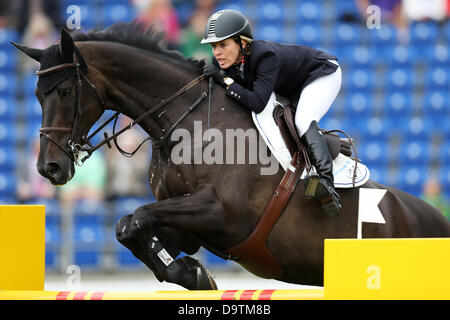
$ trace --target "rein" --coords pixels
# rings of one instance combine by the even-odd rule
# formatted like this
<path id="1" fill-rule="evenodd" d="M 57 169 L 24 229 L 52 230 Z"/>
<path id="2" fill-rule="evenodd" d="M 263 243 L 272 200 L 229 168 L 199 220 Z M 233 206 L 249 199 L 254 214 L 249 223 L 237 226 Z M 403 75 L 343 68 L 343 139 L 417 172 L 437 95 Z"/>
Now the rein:
<path id="1" fill-rule="evenodd" d="M 132 152 L 127 152 L 120 148 L 117 142 L 117 137 L 145 119 L 158 110 L 186 92 L 207 77 L 204 73 L 181 88 L 176 92 L 156 105 L 133 121 L 128 125 L 115 133 L 115 128 L 120 112 L 115 113 L 101 125 L 88 137 L 74 137 L 74 126 L 77 115 L 81 115 L 81 99 L 82 77 L 94 91 L 104 110 L 107 110 L 106 105 L 96 88 L 80 70 L 80 65 L 75 52 L 73 56 L 74 62 L 57 65 L 44 70 L 37 71 L 36 75 L 41 76 L 60 71 L 69 68 L 76 68 L 77 75 L 76 88 L 76 105 L 74 123 L 72 127 L 43 127 L 39 129 L 40 135 L 45 137 L 65 153 L 76 164 L 80 166 L 91 156 L 93 152 L 101 147 L 105 144 L 111 149 L 111 139 L 119 151 L 122 155 L 129 157 L 133 156 L 143 144 L 143 143 L 152 138 L 154 147 L 159 149 L 179 123 L 203 101 L 211 92 L 212 84 L 210 80 L 208 90 L 203 92 L 199 98 L 192 104 L 158 141 L 150 136 L 142 141 L 136 149 Z M 104 139 L 94 146 L 89 141 L 114 119 L 113 134 L 110 136 L 104 131 Z M 72 137 L 68 142 L 70 152 L 53 139 L 50 134 L 54 132 L 57 133 L 71 133 Z M 76 144 L 76 138 L 81 142 Z"/>

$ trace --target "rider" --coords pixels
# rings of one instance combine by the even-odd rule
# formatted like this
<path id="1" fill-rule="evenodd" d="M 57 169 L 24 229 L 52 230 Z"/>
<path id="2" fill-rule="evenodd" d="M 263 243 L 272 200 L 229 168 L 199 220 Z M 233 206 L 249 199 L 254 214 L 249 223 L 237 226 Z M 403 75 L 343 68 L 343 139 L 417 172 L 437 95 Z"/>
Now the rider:
<path id="1" fill-rule="evenodd" d="M 296 108 L 295 123 L 300 137 L 307 148 L 307 152 L 318 175 L 311 175 L 305 181 L 307 187 L 306 196 L 320 201 L 325 212 L 331 215 L 338 213 L 341 207 L 339 195 L 335 192 L 331 156 L 327 145 L 318 125 L 318 121 L 325 115 L 338 93 L 341 85 L 341 71 L 335 56 L 306 46 L 281 44 L 276 42 L 253 40 L 252 29 L 246 17 L 236 10 L 222 10 L 215 13 L 208 19 L 201 44 L 210 43 L 213 52 L 212 65 L 204 66 L 204 73 L 212 78 L 226 89 L 226 94 L 250 110 L 259 113 L 266 109 L 273 92 L 288 99 L 291 105 Z"/>

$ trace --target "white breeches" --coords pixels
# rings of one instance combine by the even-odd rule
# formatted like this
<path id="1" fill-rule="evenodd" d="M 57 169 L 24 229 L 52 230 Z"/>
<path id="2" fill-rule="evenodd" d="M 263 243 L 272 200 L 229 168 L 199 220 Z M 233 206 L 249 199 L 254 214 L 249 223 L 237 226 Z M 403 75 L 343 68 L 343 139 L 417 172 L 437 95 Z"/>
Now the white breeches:
<path id="1" fill-rule="evenodd" d="M 316 120 L 318 123 L 323 116 L 324 116 L 331 106 L 337 95 L 340 89 L 342 80 L 342 72 L 340 66 L 334 73 L 318 78 L 305 87 L 302 92 L 296 109 L 295 123 L 300 136 L 303 136 L 309 127 L 312 121 Z M 338 63 L 334 60 L 329 60 L 329 61 L 338 65 Z"/>

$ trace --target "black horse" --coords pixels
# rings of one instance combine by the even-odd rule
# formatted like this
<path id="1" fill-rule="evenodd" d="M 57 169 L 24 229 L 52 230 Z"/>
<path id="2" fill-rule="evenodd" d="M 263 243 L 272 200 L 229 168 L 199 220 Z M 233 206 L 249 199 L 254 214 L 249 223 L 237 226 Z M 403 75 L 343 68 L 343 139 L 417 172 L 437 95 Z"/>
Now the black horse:
<path id="1" fill-rule="evenodd" d="M 208 81 L 202 78 L 202 62 L 186 59 L 177 52 L 167 50 L 158 45 L 162 37 L 152 29 L 133 24 L 117 24 L 105 29 L 73 34 L 62 31 L 61 42 L 42 50 L 14 45 L 41 64 L 36 95 L 43 109 L 38 172 L 55 184 L 66 184 L 75 174 L 74 161 L 79 161 L 89 131 L 106 109 L 117 111 L 135 120 L 146 131 L 153 141 L 153 153 L 150 168 L 150 184 L 157 201 L 137 208 L 133 214 L 125 216 L 117 223 L 116 238 L 153 271 L 159 280 L 176 283 L 188 289 L 216 289 L 214 281 L 198 261 L 188 256 L 176 259 L 180 251 L 193 255 L 202 246 L 217 253 L 238 245 L 252 233 L 284 172 L 280 170 L 270 176 L 261 174 L 262 163 L 250 163 L 252 145 L 247 144 L 243 163 L 209 163 L 194 161 L 195 153 L 182 155 L 193 161 L 178 163 L 173 160 L 173 150 L 180 141 L 172 141 L 170 134 L 181 128 L 193 138 L 196 124 L 204 130 L 211 128 L 226 136 L 226 129 L 255 129 L 250 113 L 225 95 L 225 90 L 216 86 L 209 95 Z M 324 238 L 355 238 L 357 232 L 359 188 L 338 189 L 343 207 L 339 215 L 331 218 L 323 214 L 319 204 L 305 197 L 303 183 L 298 183 L 293 196 L 271 230 L 266 242 L 267 248 L 282 267 L 282 272 L 272 275 L 257 270 L 265 270 L 260 261 L 242 257 L 236 261 L 258 276 L 275 278 L 282 281 L 308 285 L 323 285 L 323 258 Z M 450 225 L 440 212 L 420 199 L 401 191 L 369 180 L 363 187 L 371 189 L 386 189 L 385 194 L 378 206 L 385 220 L 384 224 L 367 223 L 363 225 L 362 233 L 365 238 L 396 237 L 450 237 Z M 211 140 L 201 138 L 200 151 L 207 149 Z"/>

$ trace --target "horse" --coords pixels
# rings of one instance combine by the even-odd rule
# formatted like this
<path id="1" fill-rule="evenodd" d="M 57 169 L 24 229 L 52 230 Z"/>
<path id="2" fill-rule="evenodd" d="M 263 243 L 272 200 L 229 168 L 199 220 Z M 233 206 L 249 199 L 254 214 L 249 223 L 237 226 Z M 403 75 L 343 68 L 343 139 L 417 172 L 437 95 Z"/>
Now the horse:
<path id="1" fill-rule="evenodd" d="M 284 173 L 280 168 L 273 174 L 261 174 L 267 164 L 249 162 L 254 150 L 247 136 L 243 155 L 237 155 L 246 161 L 229 163 L 198 161 L 194 152 L 182 151 L 182 157 L 191 161 L 176 162 L 172 155 L 182 139 L 172 137 L 178 128 L 193 138 L 195 129 L 214 129 L 217 134 L 226 135 L 227 130 L 238 130 L 242 133 L 255 128 L 250 112 L 226 95 L 222 87 L 214 85 L 202 76 L 204 62 L 182 56 L 179 52 L 166 49 L 162 44 L 162 35 L 153 28 L 135 23 L 118 23 L 103 29 L 94 29 L 85 33 L 61 31 L 61 41 L 43 50 L 28 47 L 13 43 L 19 50 L 40 63 L 39 79 L 35 93 L 42 107 L 42 127 L 40 131 L 40 149 L 37 165 L 38 172 L 55 185 L 64 185 L 75 175 L 75 163 L 88 160 L 89 154 L 97 149 L 99 145 L 93 147 L 86 136 L 105 111 L 109 110 L 126 115 L 144 130 L 152 141 L 153 149 L 149 172 L 149 184 L 157 201 L 139 207 L 131 214 L 123 216 L 116 225 L 116 238 L 152 271 L 158 280 L 174 283 L 189 290 L 217 289 L 213 277 L 199 261 L 190 257 L 203 247 L 223 258 L 230 258 L 258 276 L 295 284 L 323 286 L 324 238 L 356 238 L 358 219 L 358 202 L 360 188 L 386 191 L 378 206 L 385 224 L 365 223 L 362 229 L 363 237 L 371 238 L 450 237 L 450 224 L 439 211 L 419 198 L 392 187 L 369 180 L 361 187 L 337 189 L 343 208 L 334 218 L 323 214 L 319 203 L 304 196 L 305 188 L 300 178 L 288 203 L 272 227 L 266 239 L 266 246 L 281 267 L 278 273 L 265 273 L 261 260 L 230 255 L 227 250 L 242 243 L 254 230 Z M 215 141 L 201 136 L 196 150 L 204 151 Z M 113 139 L 105 133 L 105 139 L 100 146 L 108 145 Z M 236 147 L 226 150 L 235 156 L 237 151 Z M 176 258 L 183 251 L 186 255 Z"/>

